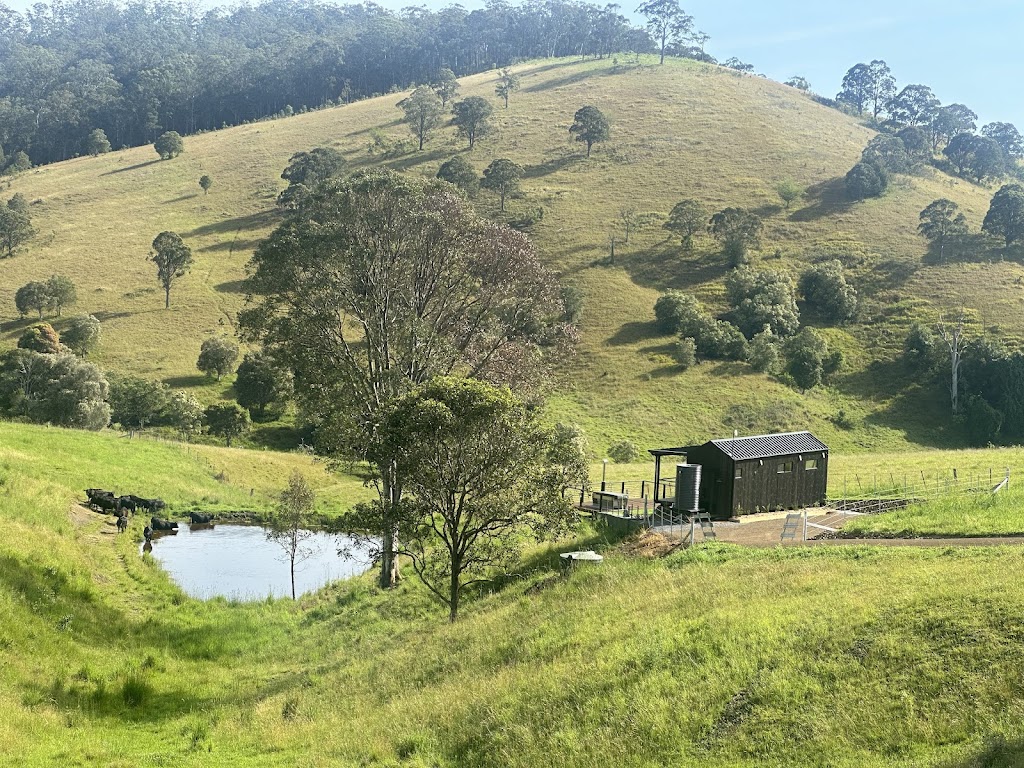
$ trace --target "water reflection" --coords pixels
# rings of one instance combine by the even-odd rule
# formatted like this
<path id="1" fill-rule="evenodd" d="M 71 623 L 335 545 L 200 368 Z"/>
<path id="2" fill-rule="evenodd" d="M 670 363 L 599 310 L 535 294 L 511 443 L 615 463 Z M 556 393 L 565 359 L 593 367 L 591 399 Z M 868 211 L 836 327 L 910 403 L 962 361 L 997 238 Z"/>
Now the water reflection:
<path id="1" fill-rule="evenodd" d="M 152 555 L 188 595 L 202 599 L 218 596 L 241 600 L 257 600 L 269 596 L 286 597 L 291 595 L 288 563 L 283 560 L 284 551 L 278 544 L 266 540 L 265 529 L 259 526 L 226 524 L 193 526 L 180 522 L 178 535 L 156 535 L 152 544 Z M 367 552 L 344 538 L 317 532 L 304 542 L 314 554 L 296 566 L 296 590 L 299 595 L 314 591 L 329 582 L 361 573 L 371 565 Z M 348 550 L 352 558 L 341 558 L 336 554 L 339 547 Z"/>

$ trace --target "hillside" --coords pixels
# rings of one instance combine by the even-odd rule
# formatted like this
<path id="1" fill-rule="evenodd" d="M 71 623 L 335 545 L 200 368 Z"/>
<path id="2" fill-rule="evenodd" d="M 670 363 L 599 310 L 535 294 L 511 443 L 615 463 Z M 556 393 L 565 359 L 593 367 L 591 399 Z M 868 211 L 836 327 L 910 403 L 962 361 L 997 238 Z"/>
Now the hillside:
<path id="1" fill-rule="evenodd" d="M 129 536 L 114 536 L 109 518 L 68 510 L 79 489 L 95 480 L 124 483 L 126 475 L 102 474 L 93 456 L 130 466 L 118 441 L 105 435 L 0 425 L 3 491 L 0 503 L 0 766 L 531 766 L 935 766 L 1016 765 L 1024 742 L 1021 627 L 1024 593 L 1018 578 L 1021 549 L 794 548 L 758 551 L 711 545 L 652 560 L 634 558 L 586 529 L 559 548 L 598 547 L 608 556 L 603 564 L 560 575 L 551 549 L 538 549 L 510 576 L 467 603 L 458 624 L 448 625 L 438 605 L 411 580 L 386 596 L 360 578 L 301 599 L 239 603 L 188 600 L 149 559 L 137 557 L 139 520 Z M 233 450 L 237 462 L 221 466 L 214 455 L 200 454 L 237 482 L 216 481 L 203 463 L 171 446 L 145 443 L 145 460 L 131 469 L 135 482 L 160 489 L 176 505 L 221 484 L 226 502 L 259 474 L 265 489 L 304 461 Z"/>
<path id="2" fill-rule="evenodd" d="M 947 428 L 941 391 L 908 394 L 902 372 L 885 365 L 912 318 L 961 299 L 983 312 L 983 320 L 1014 333 L 1024 332 L 1018 282 L 1024 270 L 1014 263 L 922 266 L 925 245 L 916 234 L 917 213 L 936 197 L 950 197 L 959 203 L 976 229 L 993 192 L 934 172 L 902 178 L 883 199 L 852 205 L 843 200 L 841 180 L 873 133 L 851 118 L 816 104 L 794 88 L 687 60 L 638 68 L 602 61 L 548 60 L 517 67 L 523 83 L 507 110 L 495 109 L 497 129 L 466 154 L 479 170 L 496 157 L 508 157 L 526 167 L 522 198 L 512 202 L 513 211 L 545 210 L 533 233 L 546 261 L 586 292 L 580 353 L 565 375 L 551 415 L 583 424 L 598 454 L 614 439 L 680 444 L 737 429 L 746 432 L 792 427 L 812 427 L 834 446 L 845 450 L 957 444 L 960 436 Z M 162 163 L 148 147 L 46 166 L 19 177 L 7 193 L 23 192 L 30 201 L 38 234 L 24 254 L 0 262 L 0 338 L 11 345 L 27 322 L 17 320 L 12 298 L 16 287 L 59 271 L 79 284 L 79 310 L 94 313 L 104 324 L 104 342 L 96 360 L 109 369 L 162 379 L 175 387 L 196 387 L 207 400 L 226 394 L 228 384 L 210 384 L 193 368 L 201 340 L 233 331 L 245 261 L 278 219 L 272 202 L 283 183 L 278 176 L 292 153 L 326 144 L 343 150 L 352 170 L 380 164 L 433 175 L 441 162 L 466 148 L 450 127 L 440 131 L 423 152 L 384 161 L 368 152 L 372 128 L 398 139 L 410 136 L 395 107 L 402 93 L 337 108 L 190 137 L 183 156 Z M 725 264 L 714 242 L 704 241 L 687 257 L 656 226 L 632 235 L 630 244 L 618 246 L 615 265 L 607 264 L 609 233 L 621 207 L 664 214 L 682 197 L 700 198 L 711 211 L 734 204 L 758 210 L 768 218 L 763 248 L 755 262 L 793 270 L 823 252 L 849 254 L 866 304 L 861 326 L 827 332 L 849 361 L 847 371 L 834 388 L 801 395 L 741 365 L 708 363 L 681 374 L 666 356 L 670 339 L 658 337 L 650 323 L 657 293 L 670 287 L 691 289 L 715 307 L 720 305 Z M 154 235 L 168 229 L 179 232 L 197 255 L 194 267 L 172 292 L 172 308 L 167 312 L 147 254 Z M 587 159 L 566 133 L 575 109 L 589 102 L 603 109 L 612 121 L 612 138 Z M 808 188 L 808 197 L 787 214 L 780 209 L 774 186 L 787 177 Z M 462 94 L 492 98 L 496 72 L 463 79 Z M 839 429 L 830 421 L 843 409 L 854 429 Z M 203 173 L 215 180 L 208 197 L 197 186 Z M 477 201 L 484 211 L 497 207 L 485 192 Z"/>

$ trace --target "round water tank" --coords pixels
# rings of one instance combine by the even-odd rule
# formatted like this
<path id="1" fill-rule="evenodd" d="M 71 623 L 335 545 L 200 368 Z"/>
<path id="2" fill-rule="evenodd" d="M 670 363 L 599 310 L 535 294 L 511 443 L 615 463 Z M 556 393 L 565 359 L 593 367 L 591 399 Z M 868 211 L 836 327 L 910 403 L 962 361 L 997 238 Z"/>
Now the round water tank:
<path id="1" fill-rule="evenodd" d="M 699 510 L 699 493 L 701 474 L 701 465 L 693 464 L 676 464 L 676 494 L 675 509 L 680 512 L 693 512 Z"/>

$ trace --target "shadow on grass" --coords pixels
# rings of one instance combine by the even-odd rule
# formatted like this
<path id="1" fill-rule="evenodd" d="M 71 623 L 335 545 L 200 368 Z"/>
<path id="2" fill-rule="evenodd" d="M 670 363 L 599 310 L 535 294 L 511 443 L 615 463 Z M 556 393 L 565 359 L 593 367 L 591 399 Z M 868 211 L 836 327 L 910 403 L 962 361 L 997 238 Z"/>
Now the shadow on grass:
<path id="1" fill-rule="evenodd" d="M 408 155 L 384 162 L 385 166 L 394 170 L 403 171 L 426 163 L 437 162 L 450 158 L 453 152 L 448 148 L 437 148 L 429 150 L 416 151 Z"/>
<path id="2" fill-rule="evenodd" d="M 972 754 L 965 758 L 959 758 L 947 762 L 939 763 L 939 768 L 1019 768 L 1024 765 L 1024 738 L 1008 739 L 1004 735 L 998 734 L 985 739 L 985 743 Z"/>
<path id="3" fill-rule="evenodd" d="M 611 69 L 597 70 L 587 68 L 561 77 L 549 79 L 529 86 L 522 90 L 526 93 L 539 93 L 572 85 L 590 79 L 600 77 L 616 75 L 617 73 Z M 579 62 L 568 62 L 574 64 Z"/>
<path id="4" fill-rule="evenodd" d="M 211 381 L 210 377 L 200 374 L 194 375 L 186 375 L 171 377 L 164 380 L 164 383 L 171 388 L 186 388 L 201 387 L 209 385 Z"/>
<path id="5" fill-rule="evenodd" d="M 643 322 L 636 321 L 623 324 L 605 343 L 614 346 L 621 346 L 666 336 L 658 329 L 655 321 Z"/>
<path id="6" fill-rule="evenodd" d="M 1001 241 L 981 232 L 958 236 L 947 242 L 941 250 L 937 242 L 931 242 L 921 262 L 930 266 L 939 266 L 957 263 L 980 263 L 996 261 L 1010 261 L 1024 264 L 1024 248 L 1018 246 L 1002 247 Z"/>
<path id="7" fill-rule="evenodd" d="M 188 200 L 193 199 L 199 196 L 198 193 L 191 193 L 193 194 L 188 194 L 172 199 L 163 202 L 163 204 L 170 204 L 187 201 Z"/>
<path id="8" fill-rule="evenodd" d="M 652 287 L 660 290 L 673 289 L 686 289 L 723 279 L 730 269 L 727 263 L 718 252 L 694 250 L 688 253 L 669 241 L 664 242 L 648 250 L 636 252 L 622 258 L 621 263 L 635 282 L 645 287 Z"/>
<path id="9" fill-rule="evenodd" d="M 198 252 L 227 252 L 231 253 L 243 250 L 254 250 L 262 241 L 262 239 L 249 239 L 237 238 L 230 240 L 225 240 L 200 248 Z"/>
<path id="10" fill-rule="evenodd" d="M 578 162 L 582 157 L 577 154 L 570 154 L 557 156 L 535 165 L 528 165 L 524 167 L 524 177 L 530 179 L 537 178 L 557 172 Z"/>
<path id="11" fill-rule="evenodd" d="M 143 168 L 162 162 L 160 158 L 143 162 L 130 166 L 113 170 L 100 174 L 102 176 L 107 176 L 119 174 Z"/>
<path id="12" fill-rule="evenodd" d="M 94 317 L 102 323 L 114 320 L 127 318 L 132 316 L 137 313 L 124 311 L 106 311 L 100 310 L 92 313 Z"/>
<path id="13" fill-rule="evenodd" d="M 198 227 L 190 231 L 181 233 L 181 237 L 198 237 L 264 228 L 277 222 L 280 217 L 277 212 L 268 210 L 244 216 L 226 219 Z"/>
<path id="14" fill-rule="evenodd" d="M 846 194 L 845 177 L 838 177 L 833 179 L 813 185 L 807 189 L 805 198 L 809 204 L 791 213 L 789 219 L 796 222 L 808 222 L 815 221 L 824 217 L 847 211 L 855 205 L 857 201 L 850 200 Z"/>
<path id="15" fill-rule="evenodd" d="M 214 286 L 214 290 L 221 293 L 242 294 L 246 293 L 244 280 L 235 280 L 223 282 Z"/>
<path id="16" fill-rule="evenodd" d="M 906 259 L 888 258 L 876 264 L 867 272 L 861 276 L 857 289 L 864 295 L 873 296 L 885 291 L 898 289 L 913 277 L 920 265 L 915 261 Z"/>

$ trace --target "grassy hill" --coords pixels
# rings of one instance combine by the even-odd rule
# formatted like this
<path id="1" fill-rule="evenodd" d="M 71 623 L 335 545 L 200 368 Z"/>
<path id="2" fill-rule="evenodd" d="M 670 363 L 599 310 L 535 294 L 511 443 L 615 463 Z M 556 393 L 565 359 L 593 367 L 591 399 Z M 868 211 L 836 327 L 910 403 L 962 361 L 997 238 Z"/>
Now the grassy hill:
<path id="1" fill-rule="evenodd" d="M 552 417 L 575 421 L 586 427 L 598 454 L 614 439 L 681 444 L 728 432 L 811 427 L 838 449 L 857 450 L 957 444 L 960 434 L 947 424 L 941 391 L 917 393 L 898 368 L 887 364 L 911 320 L 960 299 L 1011 333 L 1024 332 L 1019 282 L 1024 270 L 1016 263 L 923 266 L 924 244 L 916 234 L 917 213 L 936 197 L 951 197 L 977 228 L 993 192 L 930 170 L 916 177 L 900 177 L 885 198 L 853 205 L 844 199 L 841 180 L 873 133 L 856 121 L 780 84 L 693 62 L 671 60 L 662 67 L 554 60 L 521 65 L 522 90 L 513 95 L 508 111 L 496 107 L 496 128 L 469 153 L 450 127 L 438 132 L 424 150 L 385 161 L 368 151 L 373 128 L 395 139 L 410 136 L 395 106 L 403 94 L 187 138 L 185 155 L 162 163 L 148 146 L 36 169 L 15 180 L 9 192 L 23 192 L 31 202 L 38 234 L 24 254 L 0 263 L 0 340 L 12 344 L 26 323 L 16 318 L 12 296 L 19 285 L 58 272 L 71 276 L 79 286 L 79 310 L 97 314 L 105 328 L 98 361 L 108 368 L 162 379 L 176 387 L 195 387 L 206 400 L 226 395 L 229 382 L 214 386 L 193 368 L 203 338 L 233 332 L 245 260 L 277 221 L 273 200 L 283 184 L 278 175 L 292 153 L 325 144 L 339 148 L 353 170 L 381 164 L 415 173 L 433 174 L 441 162 L 462 151 L 479 170 L 498 157 L 509 157 L 526 168 L 522 198 L 511 203 L 514 212 L 545 210 L 533 233 L 546 261 L 586 292 L 581 347 L 552 404 Z M 803 396 L 738 364 L 707 363 L 681 374 L 667 356 L 671 339 L 658 336 L 652 326 L 654 300 L 666 287 L 692 290 L 713 307 L 721 307 L 725 261 L 709 239 L 687 256 L 655 226 L 635 234 L 608 265 L 608 237 L 623 206 L 664 215 L 682 197 L 700 198 L 710 210 L 739 204 L 766 216 L 764 244 L 754 263 L 794 271 L 821 253 L 846 254 L 865 300 L 861 325 L 826 332 L 847 357 L 849 369 L 835 386 Z M 180 232 L 196 254 L 196 264 L 172 292 L 172 308 L 167 312 L 147 254 L 154 235 L 168 229 Z M 576 108 L 596 104 L 612 121 L 612 138 L 588 160 L 566 132 Z M 773 187 L 787 177 L 808 188 L 808 196 L 788 213 L 782 210 Z M 496 72 L 464 78 L 461 93 L 492 98 Z M 841 430 L 831 421 L 843 409 L 854 428 Z M 209 196 L 197 184 L 203 173 L 215 181 Z M 478 207 L 494 211 L 497 202 L 481 192 Z"/>
<path id="2" fill-rule="evenodd" d="M 466 603 L 461 621 L 449 626 L 437 604 L 411 581 L 385 596 L 364 578 L 336 585 L 300 601 L 200 602 L 186 598 L 150 560 L 137 555 L 137 536 L 116 536 L 108 518 L 68 510 L 72 498 L 95 480 L 157 488 L 178 508 L 215 492 L 229 505 L 258 483 L 258 501 L 303 459 L 246 451 L 184 453 L 176 446 L 134 442 L 145 458 L 133 466 L 122 452 L 128 440 L 11 424 L 0 428 L 0 766 L 594 766 L 1016 766 L 1024 749 L 1024 676 L 1022 550 L 740 549 L 724 546 L 699 547 L 658 559 L 636 558 L 586 529 L 560 548 L 598 547 L 608 556 L 602 565 L 560 575 L 552 549 L 538 548 L 513 575 Z"/>

